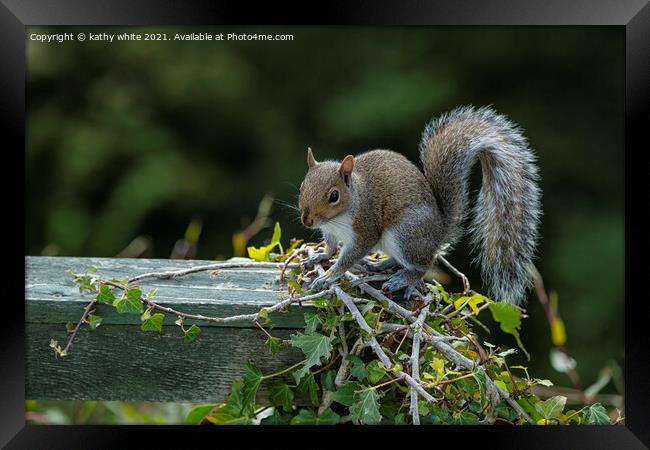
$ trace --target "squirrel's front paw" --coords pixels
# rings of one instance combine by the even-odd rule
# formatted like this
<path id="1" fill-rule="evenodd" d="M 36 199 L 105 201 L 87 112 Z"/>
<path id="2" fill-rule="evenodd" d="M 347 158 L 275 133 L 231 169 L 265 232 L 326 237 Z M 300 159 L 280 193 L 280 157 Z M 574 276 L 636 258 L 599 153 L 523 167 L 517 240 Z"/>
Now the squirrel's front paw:
<path id="1" fill-rule="evenodd" d="M 332 285 L 342 277 L 340 276 L 332 276 L 326 272 L 326 273 L 314 279 L 309 286 L 309 289 L 314 292 L 318 292 L 329 289 Z"/>
<path id="2" fill-rule="evenodd" d="M 301 270 L 305 271 L 313 269 L 314 265 L 327 260 L 331 257 L 325 253 L 314 253 L 303 261 L 301 263 Z"/>

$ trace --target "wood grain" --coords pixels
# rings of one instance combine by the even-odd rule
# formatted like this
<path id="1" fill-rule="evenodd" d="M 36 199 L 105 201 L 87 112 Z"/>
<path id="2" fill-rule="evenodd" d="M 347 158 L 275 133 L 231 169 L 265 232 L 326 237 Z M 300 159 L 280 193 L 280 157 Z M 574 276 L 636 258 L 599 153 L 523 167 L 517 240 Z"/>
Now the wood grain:
<path id="1" fill-rule="evenodd" d="M 65 269 L 84 272 L 91 266 L 98 267 L 97 275 L 119 279 L 148 272 L 181 269 L 212 263 L 208 261 L 96 258 L 26 257 L 25 283 L 27 364 L 26 399 L 88 399 L 97 400 L 217 402 L 225 399 L 233 382 L 242 376 L 244 364 L 251 359 L 265 374 L 299 361 L 303 356 L 300 350 L 290 348 L 272 356 L 265 344 L 266 336 L 251 322 L 226 324 L 198 323 L 202 330 L 198 340 L 190 344 L 184 342 L 181 330 L 173 324 L 175 318 L 167 315 L 162 333 L 140 331 L 140 315 L 118 314 L 111 305 L 97 305 L 96 313 L 104 319 L 102 325 L 94 332 L 85 327 L 79 332 L 69 356 L 56 359 L 48 344 L 53 337 L 63 346 L 67 340 L 65 323 L 78 321 L 85 305 L 92 297 L 88 294 L 81 294 Z M 286 295 L 286 287 L 279 284 L 276 269 L 234 270 L 221 270 L 216 276 L 208 273 L 192 274 L 178 279 L 158 280 L 143 280 L 140 285 L 144 292 L 157 287 L 156 302 L 182 311 L 220 317 L 257 312 L 261 307 L 273 305 Z M 271 318 L 276 326 L 272 335 L 287 339 L 292 330 L 305 327 L 302 312 L 294 306 L 290 312 L 273 314 Z M 264 384 L 260 396 L 265 396 Z"/>

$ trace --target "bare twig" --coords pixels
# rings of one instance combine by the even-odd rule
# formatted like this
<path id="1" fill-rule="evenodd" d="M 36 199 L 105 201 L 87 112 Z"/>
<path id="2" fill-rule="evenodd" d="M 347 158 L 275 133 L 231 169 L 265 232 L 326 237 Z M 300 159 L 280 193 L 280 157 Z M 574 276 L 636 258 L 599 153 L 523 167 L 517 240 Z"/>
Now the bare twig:
<path id="1" fill-rule="evenodd" d="M 273 269 L 282 269 L 284 263 L 263 262 L 249 261 L 244 261 L 240 262 L 219 262 L 207 265 L 197 266 L 191 268 L 174 271 L 152 272 L 143 274 L 133 277 L 128 280 L 129 284 L 145 279 L 152 278 L 168 279 L 175 278 L 198 272 L 227 269 L 240 269 L 255 268 L 262 269 L 266 268 Z M 299 263 L 292 263 L 287 264 L 287 268 L 299 268 Z"/>
<path id="2" fill-rule="evenodd" d="M 379 344 L 374 335 L 374 331 L 369 326 L 359 311 L 354 302 L 352 297 L 343 291 L 338 285 L 334 285 L 333 289 L 337 295 L 345 304 L 361 328 L 370 335 L 369 344 L 386 368 L 389 370 L 393 367 L 393 363 Z M 398 376 L 403 377 L 408 384 L 430 403 L 435 403 L 437 400 L 424 390 L 419 383 L 404 371 L 400 371 Z"/>
<path id="3" fill-rule="evenodd" d="M 420 382 L 419 367 L 420 343 L 422 332 L 422 325 L 427 316 L 429 311 L 428 307 L 433 298 L 432 296 L 427 296 L 424 301 L 424 305 L 419 314 L 417 320 L 413 323 L 412 328 L 414 329 L 412 346 L 411 361 L 411 373 L 416 382 Z M 415 426 L 420 424 L 417 392 L 411 387 L 410 392 L 410 410 L 412 417 L 412 421 Z"/>
<path id="4" fill-rule="evenodd" d="M 462 280 L 463 285 L 464 289 L 463 294 L 467 294 L 470 293 L 470 286 L 468 278 L 461 272 L 457 269 L 448 261 L 442 256 L 438 254 L 437 259 L 441 262 L 453 273 Z"/>
<path id="5" fill-rule="evenodd" d="M 93 299 L 87 304 L 81 317 L 68 340 L 66 347 L 62 350 L 62 355 L 67 355 L 70 349 L 77 334 L 83 323 L 85 323 L 89 314 L 93 306 L 97 303 L 96 299 Z"/>

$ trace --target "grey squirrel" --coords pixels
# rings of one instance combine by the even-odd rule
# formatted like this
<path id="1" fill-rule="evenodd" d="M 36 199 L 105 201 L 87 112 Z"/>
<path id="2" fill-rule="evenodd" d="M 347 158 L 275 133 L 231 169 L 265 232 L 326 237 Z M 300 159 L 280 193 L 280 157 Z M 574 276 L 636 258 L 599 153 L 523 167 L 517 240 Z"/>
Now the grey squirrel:
<path id="1" fill-rule="evenodd" d="M 405 157 L 391 150 L 372 150 L 355 156 L 349 155 L 341 161 L 316 161 L 310 148 L 307 154 L 308 171 L 300 187 L 299 207 L 303 226 L 320 229 L 327 245 L 326 252 L 315 257 L 320 260 L 332 257 L 341 243 L 341 253 L 335 264 L 311 283 L 311 290 L 324 290 L 373 250 L 381 250 L 391 257 L 374 267 L 381 269 L 394 265 L 402 266 L 382 287 L 385 291 L 394 292 L 404 289 L 408 297 L 419 286 L 426 271 L 461 235 L 461 223 L 467 211 L 470 169 L 477 157 L 482 165 L 482 186 L 474 208 L 471 228 L 472 242 L 480 248 L 481 273 L 488 286 L 489 295 L 495 300 L 521 304 L 531 280 L 528 268 L 535 251 L 540 212 L 540 194 L 535 157 L 518 127 L 491 108 L 461 107 L 430 121 L 424 130 L 419 147 L 423 173 Z"/>

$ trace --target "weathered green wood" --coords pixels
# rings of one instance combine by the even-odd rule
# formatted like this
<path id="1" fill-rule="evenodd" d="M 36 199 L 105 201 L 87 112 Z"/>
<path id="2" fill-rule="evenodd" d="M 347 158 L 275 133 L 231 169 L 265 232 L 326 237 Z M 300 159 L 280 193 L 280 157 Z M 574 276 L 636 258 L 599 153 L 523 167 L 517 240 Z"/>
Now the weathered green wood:
<path id="1" fill-rule="evenodd" d="M 301 351 L 291 348 L 272 356 L 265 344 L 265 336 L 257 329 L 210 327 L 203 328 L 200 338 L 191 344 L 184 343 L 178 327 L 165 326 L 162 333 L 141 332 L 138 327 L 127 325 L 100 326 L 96 331 L 82 329 L 68 357 L 55 359 L 48 345 L 50 338 L 55 337 L 61 342 L 65 339 L 65 332 L 60 325 L 26 323 L 27 362 L 26 399 L 89 399 L 96 400 L 213 402 L 225 399 L 233 382 L 242 376 L 245 363 L 250 359 L 267 374 L 301 360 Z M 276 330 L 273 334 L 286 339 L 291 330 Z"/>
<path id="2" fill-rule="evenodd" d="M 81 294 L 65 269 L 85 273 L 90 266 L 96 266 L 98 275 L 119 279 L 148 272 L 185 269 L 214 262 L 205 261 L 97 258 L 26 257 L 26 278 L 25 282 L 27 361 L 26 395 L 28 399 L 65 399 L 179 401 L 219 401 L 225 398 L 234 380 L 241 377 L 245 361 L 252 360 L 265 374 L 300 360 L 301 352 L 291 348 L 272 356 L 264 343 L 266 338 L 254 324 L 247 322 L 222 324 L 199 322 L 202 332 L 198 340 L 190 344 L 184 343 L 180 329 L 173 323 L 176 318 L 168 315 L 162 333 L 141 332 L 139 315 L 119 314 L 109 305 L 97 305 L 96 311 L 103 319 L 102 325 L 94 332 L 85 327 L 79 332 L 69 356 L 56 359 L 48 344 L 53 337 L 63 346 L 67 341 L 66 322 L 78 322 L 85 306 L 92 297 L 88 294 Z M 257 312 L 261 307 L 273 305 L 286 295 L 286 286 L 279 285 L 277 269 L 226 269 L 215 275 L 204 272 L 167 280 L 149 279 L 139 283 L 144 292 L 157 287 L 156 302 L 181 311 L 221 317 Z M 286 338 L 292 329 L 305 327 L 302 314 L 296 307 L 289 312 L 272 314 L 275 336 Z"/>
<path id="3" fill-rule="evenodd" d="M 78 273 L 86 273 L 90 266 L 98 267 L 97 274 L 105 277 L 120 279 L 130 276 L 156 271 L 178 270 L 213 263 L 215 261 L 195 261 L 171 260 L 51 257 L 26 257 L 26 321 L 40 323 L 56 323 L 77 322 L 85 305 L 91 298 L 88 293 L 81 294 L 66 270 L 71 269 Z M 224 317 L 257 312 L 261 307 L 272 305 L 286 295 L 286 286 L 281 286 L 277 280 L 279 271 L 274 269 L 229 269 L 219 271 L 218 275 L 202 272 L 178 278 L 161 280 L 155 279 L 143 280 L 140 285 L 144 293 L 157 287 L 156 302 L 177 310 L 210 316 Z M 118 314 L 111 306 L 98 305 L 104 324 L 140 324 L 139 316 L 127 314 Z M 301 327 L 305 324 L 300 313 L 277 313 L 272 318 L 276 327 Z M 238 326 L 251 327 L 251 323 L 227 323 L 228 327 Z M 168 316 L 165 323 L 171 326 L 176 318 Z M 225 326 L 211 322 L 205 326 Z"/>

